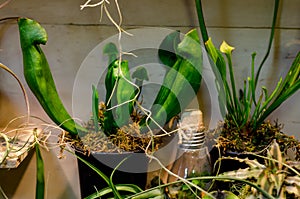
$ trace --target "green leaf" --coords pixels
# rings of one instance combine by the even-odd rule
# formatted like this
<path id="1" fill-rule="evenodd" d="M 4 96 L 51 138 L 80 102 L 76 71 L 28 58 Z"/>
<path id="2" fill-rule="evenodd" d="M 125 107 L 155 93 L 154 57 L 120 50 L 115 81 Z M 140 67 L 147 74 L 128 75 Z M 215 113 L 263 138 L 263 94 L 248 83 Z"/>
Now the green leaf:
<path id="1" fill-rule="evenodd" d="M 164 194 L 162 189 L 158 188 L 156 189 L 154 189 L 150 191 L 147 191 L 147 190 L 143 193 L 138 196 L 132 197 L 132 199 L 147 199 L 145 198 L 150 199 L 150 198 L 157 199 L 162 199 L 164 198 Z"/>
<path id="2" fill-rule="evenodd" d="M 226 63 L 224 59 L 224 58 L 221 53 L 214 45 L 210 37 L 205 44 L 207 51 L 209 55 L 213 62 L 216 66 L 220 75 L 221 75 L 223 82 L 227 81 L 226 78 Z M 214 71 L 215 73 L 218 71 Z"/>
<path id="3" fill-rule="evenodd" d="M 182 40 L 178 45 L 177 50 L 178 59 L 172 67 L 172 69 L 167 72 L 164 78 L 163 83 L 155 99 L 151 108 L 152 115 L 151 120 L 154 120 L 156 124 L 147 123 L 152 128 L 154 124 L 156 129 L 157 124 L 162 126 L 171 120 L 170 119 L 179 114 L 181 110 L 185 109 L 188 105 L 194 98 L 200 87 L 202 78 L 201 74 L 202 70 L 202 50 L 199 39 L 198 34 L 196 29 L 193 29 L 187 33 Z M 157 107 L 157 104 L 162 105 Z M 139 123 L 144 124 L 145 122 Z M 189 89 L 192 88 L 193 90 Z"/>
<path id="4" fill-rule="evenodd" d="M 202 37 L 203 43 L 205 43 L 208 39 L 208 35 L 205 23 L 205 21 L 203 13 L 201 0 L 195 0 L 196 9 L 198 17 L 199 25 Z"/>
<path id="5" fill-rule="evenodd" d="M 40 45 L 42 44 L 46 44 L 47 40 L 47 34 L 45 29 L 37 22 L 33 20 L 26 18 L 19 18 L 18 23 L 20 36 L 20 40 L 23 57 L 23 66 L 24 76 L 27 83 L 29 87 L 44 110 L 54 123 L 60 127 L 68 132 L 73 138 L 77 137 L 79 131 L 87 132 L 88 130 L 77 123 L 73 120 L 71 116 L 66 109 L 57 91 L 55 82 L 52 75 L 46 56 L 43 51 Z"/>
<path id="6" fill-rule="evenodd" d="M 138 99 L 141 93 L 143 85 L 143 82 L 144 80 L 149 81 L 149 78 L 148 73 L 145 67 L 139 66 L 139 68 L 138 66 L 134 72 L 133 72 L 131 77 L 133 78 L 131 79 L 135 79 L 135 86 L 139 87 L 137 88 L 135 88 L 135 99 Z"/>
<path id="7" fill-rule="evenodd" d="M 214 196 L 219 196 L 216 198 L 220 198 L 218 197 L 225 199 L 238 199 L 240 198 L 233 193 L 229 191 L 224 190 L 222 191 L 220 192 L 222 193 L 218 193 L 218 191 L 214 191 L 209 193 Z M 213 199 L 213 198 L 207 195 L 206 194 L 203 198 L 202 196 L 202 199 Z"/>
<path id="8" fill-rule="evenodd" d="M 176 49 L 180 41 L 180 33 L 179 31 L 175 31 L 166 36 L 162 42 L 159 47 L 158 54 L 161 61 L 164 65 L 171 67 L 174 65 L 177 60 Z"/>
<path id="9" fill-rule="evenodd" d="M 127 60 L 123 60 L 118 66 L 117 70 L 115 70 L 117 74 L 116 75 L 118 76 L 118 80 L 116 90 L 117 103 L 113 106 L 117 106 L 115 112 L 116 110 L 116 115 L 115 120 L 118 127 L 122 127 L 122 126 L 127 124 L 130 120 L 130 115 L 131 115 L 134 108 L 135 87 L 133 85 L 131 78 L 129 69 L 128 62 Z"/>
<path id="10" fill-rule="evenodd" d="M 92 89 L 93 90 L 92 97 L 92 110 L 93 120 L 96 133 L 97 132 L 99 131 L 99 124 L 98 126 L 99 118 L 99 114 L 98 116 L 99 110 L 99 98 L 97 89 L 93 84 Z"/>
<path id="11" fill-rule="evenodd" d="M 148 73 L 145 67 L 140 66 L 138 67 L 137 67 L 135 71 L 134 71 L 132 75 L 132 79 L 137 79 L 141 81 L 145 81 L 144 80 L 148 81 L 149 79 Z M 143 85 L 139 85 L 137 86 L 141 86 Z"/>
<path id="12" fill-rule="evenodd" d="M 280 1 L 281 0 L 275 0 L 275 3 L 273 13 L 273 17 L 271 30 L 269 39 L 267 51 L 260 65 L 256 75 L 255 82 L 255 88 L 256 86 L 259 78 L 260 72 L 264 64 L 268 57 L 272 46 L 272 42 L 274 37 L 276 22 L 278 14 L 279 7 Z"/>
<path id="13" fill-rule="evenodd" d="M 277 97 L 277 98 L 281 96 L 281 94 L 285 93 L 285 91 L 289 88 L 293 86 L 299 82 L 300 70 L 300 52 L 299 52 L 293 62 L 286 76 L 285 77 L 281 87 L 278 92 Z"/>
<path id="14" fill-rule="evenodd" d="M 36 199 L 44 199 L 44 191 L 45 187 L 44 174 L 44 164 L 40 150 L 39 145 L 38 143 L 35 144 L 36 154 Z"/>
<path id="15" fill-rule="evenodd" d="M 202 50 L 200 46 L 200 42 L 197 30 L 196 29 L 192 29 L 187 33 L 186 34 L 183 39 L 178 45 L 177 50 L 178 54 L 179 52 L 181 57 L 181 55 L 186 55 L 187 57 L 185 58 L 190 58 L 198 60 L 200 58 L 202 58 Z M 195 65 L 198 63 L 192 63 Z"/>
<path id="16" fill-rule="evenodd" d="M 136 194 L 134 193 L 138 193 L 142 191 L 139 187 L 133 184 L 117 184 L 115 186 L 118 191 L 126 192 Z M 94 199 L 102 197 L 110 193 L 112 193 L 112 189 L 110 187 L 106 187 L 86 197 L 85 199 Z"/>
<path id="17" fill-rule="evenodd" d="M 255 74 L 254 70 L 255 68 L 255 64 L 256 52 L 253 52 L 251 56 L 252 60 L 251 58 L 251 79 L 250 77 L 248 81 L 249 83 L 249 92 L 248 94 L 249 98 L 252 97 L 252 101 L 255 105 L 256 103 L 256 89 L 255 78 Z"/>
<path id="18" fill-rule="evenodd" d="M 115 44 L 111 42 L 107 44 L 106 44 L 103 49 L 103 54 L 106 54 L 108 56 L 109 60 L 108 59 L 108 64 L 110 64 L 116 60 L 119 52 L 118 51 L 118 50 Z"/>
<path id="19" fill-rule="evenodd" d="M 76 156 L 76 158 L 83 162 L 85 164 L 98 174 L 108 185 L 110 184 L 109 179 L 102 171 L 90 163 L 74 153 L 75 152 L 68 151 L 71 153 L 75 156 Z"/>
<path id="20" fill-rule="evenodd" d="M 292 86 L 287 89 L 286 90 L 282 95 L 278 96 L 279 97 L 275 99 L 267 109 L 263 112 L 262 116 L 260 116 L 258 121 L 257 122 L 258 124 L 262 123 L 265 119 L 266 118 L 275 110 L 286 100 L 297 91 L 299 90 L 300 86 L 300 81 L 296 81 L 298 82 L 296 83 Z"/>

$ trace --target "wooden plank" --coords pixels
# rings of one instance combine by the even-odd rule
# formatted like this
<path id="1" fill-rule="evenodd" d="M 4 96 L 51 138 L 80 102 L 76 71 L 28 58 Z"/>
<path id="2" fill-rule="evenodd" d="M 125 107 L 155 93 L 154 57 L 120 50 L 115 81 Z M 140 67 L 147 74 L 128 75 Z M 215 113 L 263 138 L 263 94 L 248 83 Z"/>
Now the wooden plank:
<path id="1" fill-rule="evenodd" d="M 34 138 L 34 130 L 37 134 L 37 136 L 41 133 L 41 129 L 35 129 L 37 130 L 25 128 L 24 129 L 20 128 L 22 129 L 13 129 L 7 130 L 6 128 L 6 132 L 0 132 L 4 134 L 9 140 L 8 146 L 3 136 L 0 137 L 0 169 L 3 168 L 7 169 L 8 168 L 17 168 L 21 163 L 27 156 L 29 151 L 33 148 Z"/>
<path id="2" fill-rule="evenodd" d="M 198 25 L 197 20 L 194 2 L 193 0 L 150 0 L 124 0 L 119 2 L 123 15 L 125 25 L 154 26 L 194 26 Z M 28 0 L 26 1 L 11 1 L 8 5 L 1 9 L 0 18 L 10 16 L 24 16 L 34 18 L 42 23 L 53 24 L 99 24 L 100 14 L 100 8 L 90 8 L 80 11 L 80 6 L 85 1 L 73 0 L 69 0 L 61 1 L 57 0 L 49 1 Z M 272 16 L 273 5 L 274 1 L 266 0 L 203 0 L 203 4 L 206 21 L 208 26 L 219 27 L 270 27 Z M 282 5 L 280 22 L 278 26 L 284 28 L 299 28 L 300 24 L 299 0 L 285 0 L 280 4 Z M 112 15 L 116 17 L 116 10 L 112 0 L 108 8 L 112 11 Z M 112 25 L 105 16 L 100 24 L 105 24 Z"/>

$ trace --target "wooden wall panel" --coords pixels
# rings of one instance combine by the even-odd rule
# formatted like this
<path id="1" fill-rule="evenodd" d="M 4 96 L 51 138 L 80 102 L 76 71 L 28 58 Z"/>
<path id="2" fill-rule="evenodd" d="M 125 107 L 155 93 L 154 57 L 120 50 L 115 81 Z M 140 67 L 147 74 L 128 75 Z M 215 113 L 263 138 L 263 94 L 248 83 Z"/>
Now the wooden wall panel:
<path id="1" fill-rule="evenodd" d="M 124 19 L 124 24 L 128 25 L 155 26 L 193 26 L 197 25 L 196 13 L 194 7 L 195 5 L 193 0 L 138 0 L 118 0 L 121 7 Z M 100 8 L 90 8 L 80 11 L 80 7 L 84 2 L 84 0 L 70 0 L 60 1 L 56 0 L 52 1 L 26 0 L 28 1 L 15 0 L 1 10 L 0 17 L 7 16 L 22 16 L 31 17 L 43 23 L 54 24 L 99 24 L 100 12 Z M 270 0 L 256 0 L 248 1 L 226 0 L 203 0 L 203 6 L 208 26 L 227 27 L 270 27 L 272 16 L 273 5 L 274 1 Z M 285 0 L 281 2 L 281 20 L 277 26 L 287 28 L 299 28 L 300 23 L 299 4 L 299 0 Z M 114 1 L 107 7 L 115 13 Z M 102 24 L 111 24 L 107 20 L 103 20 Z"/>
<path id="2" fill-rule="evenodd" d="M 78 70 L 83 60 L 98 43 L 115 34 L 116 30 L 105 16 L 100 23 L 100 8 L 90 8 L 80 11 L 80 6 L 85 0 L 54 0 L 50 1 L 30 0 L 23 1 L 19 0 L 14 0 L 0 10 L 0 18 L 15 16 L 24 16 L 32 18 L 42 23 L 49 35 L 48 44 L 42 47 L 49 61 L 58 90 L 67 109 L 72 113 L 72 94 L 73 84 Z M 269 0 L 203 0 L 204 12 L 209 33 L 217 47 L 224 40 L 236 47 L 233 56 L 236 74 L 239 82 L 249 75 L 251 55 L 253 51 L 257 51 L 257 65 L 265 54 L 272 17 L 273 1 Z M 118 0 L 123 14 L 123 23 L 125 29 L 149 27 L 164 27 L 185 32 L 194 27 L 198 26 L 196 14 L 194 7 L 194 1 L 190 0 Z M 273 49 L 262 73 L 260 85 L 265 85 L 272 89 L 280 77 L 286 74 L 290 65 L 300 48 L 300 23 L 299 0 L 282 0 L 281 5 L 281 18 L 277 25 Z M 10 67 L 21 79 L 24 84 L 22 64 L 22 57 L 20 49 L 18 30 L 16 24 L 12 21 L 1 21 L 0 26 L 0 62 Z M 0 69 L 0 111 L 0 126 L 4 125 L 11 119 L 25 112 L 24 102 L 19 88 L 15 81 L 4 71 Z M 284 131 L 299 138 L 300 121 L 299 102 L 299 92 L 274 113 L 270 119 L 278 119 L 285 124 Z M 61 184 L 65 189 L 64 194 L 60 188 L 56 193 L 54 186 L 58 182 L 53 178 L 49 178 L 49 186 L 51 190 L 47 192 L 47 198 L 79 198 L 78 182 L 74 183 L 74 176 L 78 175 L 74 168 L 70 171 L 61 170 L 57 172 L 51 170 L 51 175 L 63 175 L 59 172 L 63 172 L 67 176 L 65 181 L 59 178 Z M 49 120 L 27 87 L 29 95 L 33 114 Z M 26 189 L 27 181 L 22 181 L 14 198 L 22 198 L 22 191 L 27 190 L 28 197 L 34 198 L 34 188 Z M 65 161 L 53 166 L 58 169 L 64 168 L 62 164 L 72 165 L 77 163 L 71 156 Z M 34 163 L 28 171 L 24 180 L 28 180 L 34 168 Z M 109 8 L 115 17 L 115 9 L 112 2 Z M 53 161 L 51 154 L 46 161 Z"/>

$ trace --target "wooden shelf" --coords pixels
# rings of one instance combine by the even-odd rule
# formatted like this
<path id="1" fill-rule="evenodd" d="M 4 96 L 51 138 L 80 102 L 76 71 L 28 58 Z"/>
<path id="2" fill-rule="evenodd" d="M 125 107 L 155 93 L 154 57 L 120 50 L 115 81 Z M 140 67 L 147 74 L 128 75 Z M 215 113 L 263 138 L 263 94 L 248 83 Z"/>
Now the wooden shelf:
<path id="1" fill-rule="evenodd" d="M 40 135 L 41 131 L 41 129 L 20 129 L 16 130 L 12 130 L 6 131 L 7 133 L 3 132 L 7 137 L 9 140 L 9 148 L 7 151 L 7 146 L 4 138 L 0 136 L 0 168 L 17 168 L 23 160 L 27 157 L 28 153 L 34 146 L 34 131 L 36 131 L 37 135 Z"/>

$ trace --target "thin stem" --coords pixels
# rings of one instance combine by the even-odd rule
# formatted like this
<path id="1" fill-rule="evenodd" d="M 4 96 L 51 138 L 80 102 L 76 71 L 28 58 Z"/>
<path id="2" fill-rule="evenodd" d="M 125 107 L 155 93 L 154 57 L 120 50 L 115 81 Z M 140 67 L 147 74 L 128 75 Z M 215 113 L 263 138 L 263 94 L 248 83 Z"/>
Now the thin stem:
<path id="1" fill-rule="evenodd" d="M 202 35 L 203 43 L 205 43 L 208 39 L 209 38 L 208 35 L 206 27 L 203 13 L 201 0 L 195 0 L 196 8 L 198 17 L 199 27 L 200 25 L 200 30 Z"/>
<path id="2" fill-rule="evenodd" d="M 232 89 L 233 98 L 234 102 L 234 106 L 237 111 L 241 110 L 239 108 L 239 104 L 236 92 L 235 81 L 234 75 L 232 62 L 231 57 L 231 55 L 227 53 L 226 52 L 226 56 L 228 60 L 228 64 L 230 76 L 230 81 Z M 239 113 L 240 112 L 237 112 L 237 118 Z"/>
<path id="3" fill-rule="evenodd" d="M 256 92 L 255 94 L 256 90 L 255 75 L 254 76 L 255 61 L 256 53 L 253 53 L 252 55 L 251 70 L 251 81 L 249 81 L 249 85 L 250 89 L 249 90 L 249 97 L 251 92 L 252 98 L 254 105 L 256 105 Z M 250 105 L 251 107 L 251 104 Z"/>
<path id="4" fill-rule="evenodd" d="M 113 176 L 115 172 L 123 163 L 124 162 L 128 159 L 126 158 L 124 158 L 114 169 L 111 174 L 109 180 L 109 185 L 113 192 L 115 196 L 116 197 L 120 199 L 122 199 L 123 198 L 120 193 L 117 189 L 112 180 Z"/>
<path id="5" fill-rule="evenodd" d="M 275 3 L 273 17 L 272 26 L 270 34 L 268 46 L 267 51 L 260 65 L 256 75 L 255 83 L 255 87 L 257 86 L 258 80 L 262 67 L 267 59 L 269 55 L 272 45 L 272 42 L 274 37 L 276 21 L 277 21 L 277 17 L 279 8 L 279 4 L 280 0 L 275 0 Z"/>

